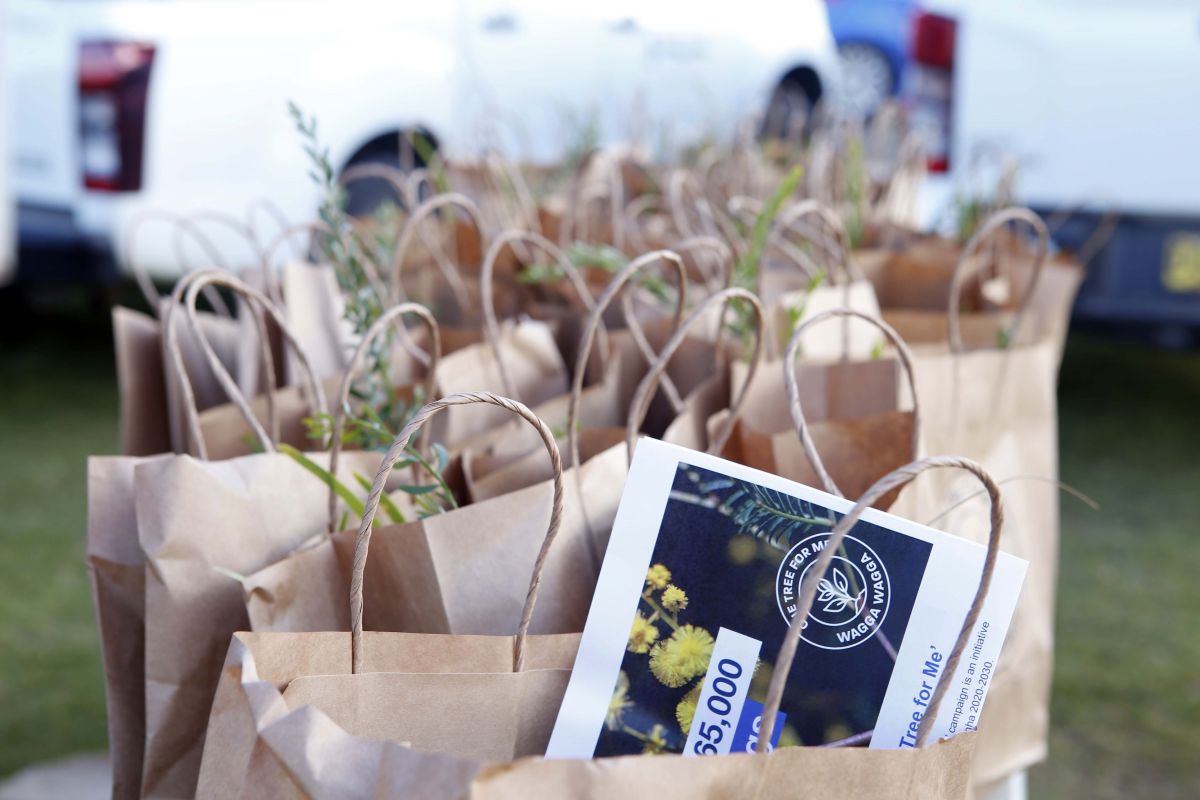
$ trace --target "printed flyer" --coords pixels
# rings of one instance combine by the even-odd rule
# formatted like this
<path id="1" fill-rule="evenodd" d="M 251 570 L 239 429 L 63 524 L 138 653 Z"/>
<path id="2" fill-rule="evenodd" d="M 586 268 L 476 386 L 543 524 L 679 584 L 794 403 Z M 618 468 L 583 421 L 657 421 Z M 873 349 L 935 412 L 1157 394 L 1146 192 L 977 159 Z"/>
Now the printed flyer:
<path id="1" fill-rule="evenodd" d="M 838 518 L 852 508 L 854 502 L 712 456 L 644 438 L 638 444 L 572 674 L 546 756 L 584 758 L 642 753 L 719 754 L 754 750 L 773 665 L 794 612 L 801 581 L 821 553 Z M 786 685 L 771 745 L 820 745 L 850 739 L 880 748 L 915 747 L 917 729 L 978 586 L 985 550 L 978 544 L 869 508 L 845 539 L 821 583 Z M 1027 566 L 1025 561 L 1001 552 L 987 600 L 937 715 L 934 737 L 975 729 Z"/>

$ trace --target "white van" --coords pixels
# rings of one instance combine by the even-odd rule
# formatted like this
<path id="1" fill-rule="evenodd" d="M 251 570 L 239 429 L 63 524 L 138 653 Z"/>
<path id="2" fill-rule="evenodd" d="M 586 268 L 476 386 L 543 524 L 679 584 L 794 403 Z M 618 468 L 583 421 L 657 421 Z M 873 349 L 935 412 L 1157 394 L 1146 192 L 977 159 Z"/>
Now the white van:
<path id="1" fill-rule="evenodd" d="M 1153 326 L 1164 343 L 1181 345 L 1200 332 L 1200 79 L 1200 0 L 1005 0 L 930 0 L 922 4 L 945 16 L 937 40 L 916 48 L 907 99 L 935 141 L 950 143 L 939 166 L 947 173 L 932 176 L 926 188 L 930 210 L 950 200 L 954 191 L 969 187 L 976 154 L 1003 151 L 1017 161 L 1016 199 L 1051 218 L 1084 207 L 1057 232 L 1060 243 L 1080 247 L 1109 214 L 1116 213 L 1115 235 L 1091 263 L 1075 309 L 1075 318 Z"/>
<path id="2" fill-rule="evenodd" d="M 559 159 L 584 120 L 592 120 L 601 142 L 628 138 L 637 129 L 668 132 L 675 143 L 730 133 L 737 124 L 762 113 L 773 96 L 809 102 L 836 94 L 837 57 L 822 0 L 745 0 L 734 5 L 673 0 L 567 3 L 550 0 L 462 0 L 437 3 L 348 0 L 10 0 L 13 177 L 23 240 L 74 240 L 123 262 L 123 223 L 147 208 L 183 214 L 215 209 L 241 217 L 250 202 L 269 197 L 292 223 L 312 219 L 319 201 L 286 102 L 292 100 L 319 120 L 319 132 L 337 166 L 398 159 L 398 134 L 421 131 L 450 159 L 470 159 L 501 140 L 510 157 L 537 163 Z M 176 261 L 166 238 L 138 249 L 150 269 L 168 279 Z"/>

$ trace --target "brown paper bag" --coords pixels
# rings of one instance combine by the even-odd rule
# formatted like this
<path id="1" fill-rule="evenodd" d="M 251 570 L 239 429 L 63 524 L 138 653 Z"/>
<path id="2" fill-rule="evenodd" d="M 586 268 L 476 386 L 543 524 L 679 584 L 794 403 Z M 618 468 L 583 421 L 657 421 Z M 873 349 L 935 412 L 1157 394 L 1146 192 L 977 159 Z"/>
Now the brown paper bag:
<path id="1" fill-rule="evenodd" d="M 133 471 L 138 541 L 146 559 L 145 686 L 146 739 L 141 790 L 147 796 L 180 796 L 193 792 L 205 721 L 225 642 L 233 629 L 245 628 L 240 586 L 228 573 L 243 574 L 260 568 L 297 548 L 321 530 L 325 519 L 324 494 L 310 490 L 320 484 L 292 459 L 269 452 L 261 456 L 207 463 L 180 456 L 138 464 Z M 296 340 L 277 309 L 261 293 L 229 275 L 213 270 L 195 273 L 188 286 L 184 303 L 195 331 L 195 300 L 205 286 L 225 286 L 271 315 L 291 345 Z M 178 345 L 178 326 L 167 322 L 166 343 L 189 414 L 189 431 L 202 455 L 207 449 L 192 403 L 194 396 Z M 197 337 L 215 375 L 235 401 L 246 404 L 206 338 Z M 325 410 L 324 396 L 301 350 L 296 359 L 309 375 L 310 390 L 320 412 Z M 271 452 L 275 442 L 246 408 L 242 409 L 264 448 Z"/>
<path id="2" fill-rule="evenodd" d="M 1049 335 L 1062 344 L 1065 339 L 1067 318 L 1062 300 L 1072 301 L 1078 280 L 1078 265 L 1064 258 L 1047 259 L 1049 240 L 1043 220 L 1027 209 L 1012 206 L 991 214 L 962 249 L 947 274 L 943 291 L 937 292 L 938 304 L 931 300 L 918 308 L 894 308 L 884 303 L 884 317 L 911 345 L 926 344 L 965 346 L 973 349 L 1003 347 L 1016 341 L 1004 338 L 1020 333 L 1028 343 Z M 1015 222 L 1029 226 L 1037 241 L 1031 253 L 1015 246 L 1006 228 Z M 983 282 L 978 273 L 985 263 L 991 263 L 997 275 Z M 978 286 L 981 302 L 968 302 L 972 286 Z"/>
<path id="3" fill-rule="evenodd" d="M 258 783 L 253 775 L 258 730 L 273 716 L 306 705 L 332 715 L 351 736 L 402 740 L 419 749 L 460 748 L 476 757 L 508 759 L 544 750 L 578 644 L 578 635 L 530 636 L 539 590 L 555 591 L 545 577 L 563 518 L 562 463 L 548 429 L 523 405 L 490 395 L 449 396 L 424 407 L 394 442 L 377 474 L 356 539 L 349 593 L 352 633 L 238 634 L 233 640 L 212 712 L 198 796 L 242 796 Z M 535 555 L 532 576 L 507 627 L 519 618 L 516 637 L 364 633 L 365 610 L 371 604 L 368 550 L 372 540 L 373 522 L 392 464 L 404 453 L 413 434 L 432 416 L 448 406 L 483 402 L 499 405 L 540 426 L 555 468 L 549 526 Z M 445 712 L 464 702 L 470 713 L 452 718 Z M 414 713 L 414 703 L 426 703 L 430 713 Z M 378 540 L 371 559 L 381 556 Z"/>
<path id="4" fill-rule="evenodd" d="M 839 496 L 859 496 L 881 476 L 919 456 L 921 447 L 920 420 L 911 354 L 903 340 L 886 323 L 851 309 L 834 309 L 816 316 L 798 326 L 777 369 L 767 371 L 753 386 L 747 410 L 722 455 L 744 464 L 820 488 Z M 816 363 L 805 361 L 794 368 L 804 336 L 814 325 L 840 318 L 854 318 L 874 324 L 896 349 L 897 359 Z M 902 369 L 913 392 L 912 410 L 902 410 L 896 378 Z M 894 493 L 883 497 L 884 509 L 896 499 Z"/>
<path id="5" fill-rule="evenodd" d="M 202 247 L 213 264 L 221 262 L 220 253 L 208 236 L 189 219 L 157 210 L 139 213 L 124 230 L 127 264 L 154 316 L 119 307 L 113 308 L 113 324 L 120 402 L 122 453 L 128 455 L 152 455 L 179 449 L 172 446 L 181 441 L 183 416 L 174 387 L 165 383 L 163 365 L 163 327 L 159 320 L 165 320 L 170 303 L 177 302 L 190 279 L 190 265 L 182 262 L 179 266 L 184 275 L 170 300 L 161 296 L 136 253 L 136 241 L 143 226 L 150 222 L 165 222 L 175 238 L 173 243 L 180 257 L 185 234 Z M 239 347 L 240 331 L 224 299 L 208 288 L 205 293 L 216 313 L 202 315 L 203 327 L 223 361 L 234 371 L 245 352 Z M 203 408 L 224 401 L 220 390 L 189 331 L 181 335 L 181 346 L 188 371 L 196 390 L 197 403 Z"/>
<path id="6" fill-rule="evenodd" d="M 324 532 L 327 516 L 326 497 L 320 482 L 287 456 L 267 453 L 220 462 L 201 462 L 184 455 L 146 461 L 134 466 L 135 504 L 140 549 L 145 555 L 145 695 L 146 719 L 145 758 L 142 791 L 145 796 L 184 796 L 192 794 L 203 741 L 204 727 L 227 641 L 232 631 L 248 627 L 239 576 L 251 573 L 282 558 Z M 325 456 L 313 453 L 310 458 L 320 463 Z M 346 463 L 345 480 L 355 465 Z"/>
<path id="7" fill-rule="evenodd" d="M 571 391 L 534 406 L 535 413 L 556 428 L 566 432 L 568 449 L 572 448 L 572 430 L 577 435 L 580 429 L 606 429 L 615 437 L 615 431 L 624 429 L 633 392 L 647 365 L 654 360 L 657 346 L 674 332 L 685 310 L 686 290 L 680 293 L 673 318 L 660 318 L 644 325 L 626 308 L 626 329 L 610 332 L 603 321 L 613 301 L 634 276 L 657 263 L 673 268 L 679 281 L 685 281 L 682 262 L 677 255 L 663 251 L 647 254 L 626 265 L 596 301 L 581 293 L 589 314 L 574 354 Z M 486 478 L 491 470 L 524 458 L 536 458 L 539 445 L 534 430 L 513 419 L 461 444 L 466 463 L 468 491 L 474 482 Z M 694 362 L 686 365 L 681 358 L 681 369 L 664 379 L 675 402 L 681 402 L 678 397 L 679 387 L 689 390 L 706 376 L 704 369 L 697 370 Z M 585 387 L 596 354 L 603 363 L 597 381 Z M 697 350 L 712 354 L 712 346 L 699 341 L 689 341 Z M 574 267 L 567 266 L 563 272 L 570 276 Z M 610 433 L 595 433 L 591 436 L 608 437 Z"/>
<path id="8" fill-rule="evenodd" d="M 1056 343 L 1047 339 L 1037 344 L 1006 349 L 936 354 L 916 351 L 914 365 L 925 419 L 940 421 L 925 428 L 928 449 L 944 452 L 951 449 L 969 453 L 1005 483 L 1007 549 L 1030 562 L 983 716 L 974 780 L 980 786 L 1045 759 L 1050 685 L 1053 668 L 1053 642 L 1058 539 L 1057 448 L 1055 390 L 1058 359 Z M 977 540 L 984 533 L 966 517 L 978 508 L 976 503 L 965 502 L 978 493 L 948 476 L 933 476 L 928 485 L 936 504 L 924 508 L 931 514 L 921 521 L 960 531 Z"/>
<path id="9" fill-rule="evenodd" d="M 134 470 L 136 465 L 156 459 L 93 456 L 88 459 L 87 561 L 104 666 L 110 759 L 112 764 L 112 794 L 114 798 L 138 798 L 140 794 L 145 727 L 144 640 L 145 611 L 144 596 L 144 557 L 138 543 L 135 509 Z"/>
<path id="10" fill-rule="evenodd" d="M 1068 317 L 1080 271 L 1061 263 L 1038 268 L 1036 263 L 1022 279 L 1022 306 L 1010 315 L 975 314 L 976 334 L 958 317 L 956 304 L 950 303 L 937 324 L 953 339 L 913 347 L 914 370 L 926 421 L 924 435 L 930 452 L 959 452 L 980 462 L 1006 485 L 1005 505 L 1010 551 L 1031 562 L 983 718 L 974 778 L 978 787 L 1045 759 L 1052 671 L 1058 543 L 1057 434 L 1056 382 Z M 944 474 L 927 482 L 934 503 L 924 507 L 929 516 L 923 521 L 940 526 L 954 525 L 977 539 L 984 533 L 970 520 L 975 492 Z M 999 230 L 1000 222 L 1019 218 L 1038 229 L 1041 221 L 1026 211 L 1012 208 L 992 217 L 973 246 L 981 246 L 989 232 Z M 1011 344 L 1000 350 L 986 345 L 1002 338 Z M 957 274 L 954 285 L 963 286 L 966 275 Z"/>
<path id="11" fill-rule="evenodd" d="M 117 306 L 112 309 L 112 317 L 120 413 L 120 452 L 126 455 L 141 456 L 167 452 L 172 449 L 163 369 L 161 328 L 157 320 L 145 314 Z"/>

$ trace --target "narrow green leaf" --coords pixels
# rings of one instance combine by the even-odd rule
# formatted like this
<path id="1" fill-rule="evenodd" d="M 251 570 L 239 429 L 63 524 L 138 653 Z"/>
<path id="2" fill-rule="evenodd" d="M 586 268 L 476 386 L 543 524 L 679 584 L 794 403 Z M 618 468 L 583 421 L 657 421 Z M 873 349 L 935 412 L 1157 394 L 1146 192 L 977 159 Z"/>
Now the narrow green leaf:
<path id="1" fill-rule="evenodd" d="M 432 447 L 435 457 L 437 469 L 437 473 L 444 473 L 448 466 L 450 458 L 447 450 L 441 443 L 433 443 Z"/>
<path id="2" fill-rule="evenodd" d="M 380 495 L 380 505 L 388 515 L 392 523 L 397 524 L 401 524 L 407 521 L 405 516 L 395 504 L 393 500 L 385 492 Z M 361 487 L 369 494 L 373 486 L 372 482 L 359 473 L 355 472 L 354 477 Z"/>
<path id="3" fill-rule="evenodd" d="M 363 502 L 346 486 L 327 470 L 319 465 L 295 448 L 286 444 L 279 444 L 279 451 L 287 455 L 333 490 L 336 494 L 354 514 L 361 518 L 364 512 Z M 374 524 L 379 524 L 380 520 L 376 519 Z"/>
<path id="4" fill-rule="evenodd" d="M 438 484 L 418 485 L 402 484 L 395 488 L 410 495 L 423 495 L 431 493 L 441 488 Z"/>

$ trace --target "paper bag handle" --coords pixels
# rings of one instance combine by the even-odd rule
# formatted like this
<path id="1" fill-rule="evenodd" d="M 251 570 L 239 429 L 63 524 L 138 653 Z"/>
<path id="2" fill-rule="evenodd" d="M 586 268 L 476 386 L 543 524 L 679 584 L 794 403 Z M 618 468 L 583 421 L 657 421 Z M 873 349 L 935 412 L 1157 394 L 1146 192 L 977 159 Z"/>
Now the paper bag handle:
<path id="1" fill-rule="evenodd" d="M 689 237 L 718 233 L 720 229 L 711 205 L 693 176 L 684 169 L 675 169 L 668 179 L 667 204 L 676 228 L 682 236 Z M 691 222 L 688 218 L 689 192 L 693 195 L 691 204 L 695 208 L 707 230 L 700 230 L 692 226 Z"/>
<path id="2" fill-rule="evenodd" d="M 460 193 L 450 192 L 431 198 L 415 208 L 404 224 L 393 254 L 389 274 L 392 285 L 392 303 L 398 302 L 403 299 L 401 279 L 401 271 L 413 238 L 418 232 L 424 220 L 435 212 L 446 207 L 456 207 L 467 215 L 479 234 L 481 241 L 486 239 L 479 209 L 471 199 Z M 445 258 L 435 254 L 435 261 L 445 277 L 461 307 L 465 308 L 470 304 L 466 288 L 456 267 L 452 264 L 445 263 Z"/>
<path id="3" fill-rule="evenodd" d="M 271 291 L 273 300 L 282 307 L 286 307 L 286 301 L 280 281 L 275 279 L 273 265 L 276 254 L 283 245 L 292 242 L 298 234 L 335 236 L 332 228 L 321 220 L 306 222 L 282 227 L 263 249 L 260 270 L 265 284 Z M 307 258 L 302 255 L 301 259 Z"/>
<path id="4" fill-rule="evenodd" d="M 187 283 L 184 303 L 189 324 L 194 336 L 198 339 L 210 367 L 231 400 L 238 407 L 249 426 L 268 452 L 274 452 L 274 444 L 255 416 L 246 399 L 218 357 L 200 327 L 196 309 L 196 297 L 205 286 L 223 286 L 245 299 L 259 325 L 260 336 L 266 341 L 261 312 L 265 311 L 274 320 L 293 351 L 308 381 L 313 404 L 317 413 L 327 413 L 327 405 L 322 387 L 304 351 L 281 311 L 261 292 L 233 276 L 218 270 L 207 270 L 196 273 Z M 192 387 L 184 366 L 172 317 L 168 314 L 164 321 L 166 344 L 183 390 L 189 430 L 201 459 L 207 460 L 207 452 L 200 426 Z M 273 416 L 273 386 L 267 386 L 269 413 Z M 168 312 L 174 312 L 174 302 Z"/>
<path id="5" fill-rule="evenodd" d="M 544 233 L 541 229 L 536 203 L 522 173 L 514 161 L 502 155 L 494 146 L 485 156 L 485 163 L 498 194 L 503 195 L 501 180 L 507 181 L 512 190 L 521 213 L 526 219 L 526 225 L 537 228 L 536 233 Z"/>
<path id="6" fill-rule="evenodd" d="M 247 243 L 256 260 L 261 258 L 261 248 L 250 227 L 240 220 L 224 212 L 213 210 L 200 210 L 192 214 L 188 220 L 192 231 L 187 231 L 182 225 L 175 228 L 172 245 L 177 260 L 186 274 L 195 270 L 188 257 L 183 245 L 186 240 L 185 233 L 192 233 L 194 239 L 201 240 L 195 235 L 199 230 L 198 223 L 205 222 L 215 223 L 231 231 Z M 223 267 L 229 272 L 235 271 L 218 253 L 217 260 L 211 265 Z M 207 257 L 211 261 L 214 255 L 213 249 L 207 244 L 201 242 Z"/>
<path id="7" fill-rule="evenodd" d="M 1040 217 L 1028 208 L 1013 206 L 998 210 L 985 220 L 963 248 L 952 274 L 949 288 L 948 315 L 949 344 L 952 352 L 959 353 L 964 350 L 960 330 L 959 308 L 961 292 L 967 276 L 967 263 L 986 242 L 1008 224 L 1014 222 L 1025 222 L 1038 237 L 1034 260 L 1033 273 L 1019 302 L 1012 321 L 1007 331 L 1007 340 L 1014 343 L 1017 332 L 1032 299 L 1047 256 L 1049 239 L 1046 226 Z"/>
<path id="8" fill-rule="evenodd" d="M 1119 219 L 1119 214 L 1116 204 L 1110 199 L 1090 201 L 1084 201 L 1057 212 L 1046 220 L 1047 232 L 1052 236 L 1072 217 L 1091 205 L 1100 205 L 1106 210 L 1091 234 L 1073 255 L 1082 266 L 1087 267 L 1090 262 L 1107 244 L 1115 232 Z"/>
<path id="9" fill-rule="evenodd" d="M 363 583 L 373 524 L 386 483 L 395 463 L 405 452 L 413 436 L 427 421 L 447 407 L 480 403 L 491 404 L 512 412 L 528 422 L 535 428 L 549 455 L 553 472 L 553 498 L 549 523 L 533 568 L 517 634 L 514 640 L 513 670 L 520 672 L 524 667 L 525 645 L 548 553 L 561 527 L 563 512 L 563 470 L 561 456 L 553 433 L 543 420 L 522 403 L 487 392 L 468 392 L 453 394 L 428 403 L 417 412 L 396 438 L 385 455 L 373 483 L 357 533 L 351 576 L 350 615 L 352 630 L 352 667 L 354 674 L 363 670 Z"/>
<path id="10" fill-rule="evenodd" d="M 721 452 L 731 433 L 734 425 L 739 417 L 755 374 L 762 359 L 765 312 L 757 296 L 748 290 L 738 287 L 731 287 L 715 293 L 706 298 L 676 330 L 638 386 L 633 398 L 627 424 L 626 439 L 628 459 L 631 463 L 638 432 L 647 413 L 655 391 L 670 360 L 681 345 L 692 327 L 705 317 L 711 308 L 718 303 L 722 304 L 721 324 L 724 324 L 724 313 L 734 300 L 741 299 L 749 303 L 756 319 L 755 338 L 749 369 L 737 395 L 730 406 L 730 412 L 708 448 L 708 452 L 714 454 Z"/>
<path id="11" fill-rule="evenodd" d="M 708 235 L 701 235 L 686 238 L 673 245 L 672 250 L 681 256 L 690 252 L 705 250 L 714 254 L 718 262 L 718 273 L 715 279 L 711 274 L 706 274 L 704 282 L 710 291 L 714 291 L 714 286 L 721 288 L 727 288 L 732 285 L 734 265 L 734 252 L 724 241 L 717 237 Z"/>
<path id="12" fill-rule="evenodd" d="M 770 239 L 771 243 L 779 243 L 782 239 L 782 231 L 791 230 L 800 233 L 808 240 L 818 245 L 840 270 L 843 283 L 848 284 L 863 278 L 853 265 L 850 255 L 850 248 L 848 235 L 839 218 L 825 205 L 814 199 L 805 199 L 791 206 L 782 213 L 772 228 Z M 819 241 L 809 233 L 797 227 L 798 223 L 810 217 L 814 217 L 833 234 L 837 248 L 831 247 L 823 236 Z M 763 270 L 759 270 L 759 290 L 762 294 Z"/>
<path id="13" fill-rule="evenodd" d="M 935 721 L 942 700 L 947 691 L 982 609 L 989 590 L 999 550 L 999 543 L 1003 522 L 1003 510 L 998 486 L 981 465 L 970 459 L 948 456 L 932 456 L 911 463 L 886 474 L 868 489 L 849 512 L 839 520 L 832 530 L 826 545 L 799 589 L 796 612 L 785 635 L 765 699 L 761 730 L 756 752 L 761 753 L 771 740 L 785 685 L 793 665 L 800 638 L 802 624 L 811 611 L 819 581 L 823 579 L 845 537 L 869 506 L 888 493 L 905 485 L 921 473 L 933 468 L 954 468 L 966 470 L 979 479 L 988 494 L 991 506 L 990 529 L 985 557 L 977 590 L 918 728 L 916 747 L 924 745 Z"/>
<path id="14" fill-rule="evenodd" d="M 912 458 L 918 458 L 921 439 L 921 416 L 911 351 L 901 336 L 887 323 L 878 317 L 851 308 L 838 308 L 821 312 L 797 326 L 789 341 L 783 361 L 786 389 L 791 417 L 807 458 L 820 479 L 825 491 L 840 497 L 845 497 L 825 467 L 814 443 L 801 406 L 800 392 L 795 367 L 803 333 L 812 326 L 829 319 L 855 317 L 866 321 L 876 326 L 895 348 L 906 376 L 913 404 Z"/>
<path id="15" fill-rule="evenodd" d="M 480 273 L 480 289 L 486 336 L 499 370 L 502 384 L 507 395 L 515 398 L 519 396 L 507 367 L 500 341 L 501 335 L 495 309 L 493 290 L 495 262 L 505 247 L 522 243 L 538 248 L 555 260 L 582 303 L 589 312 L 595 308 L 595 303 L 584 279 L 560 248 L 541 234 L 517 229 L 508 229 L 494 239 L 485 256 Z M 601 331 L 603 353 L 608 354 L 607 332 Z"/>
<path id="16" fill-rule="evenodd" d="M 268 243 L 264 248 L 262 266 L 264 274 L 269 272 L 277 251 L 285 244 L 293 241 L 298 234 L 308 234 L 313 236 L 320 234 L 331 236 L 336 235 L 331 227 L 320 219 L 288 226 L 280 230 Z"/>
<path id="17" fill-rule="evenodd" d="M 611 281 L 596 301 L 582 335 L 577 357 L 568 404 L 567 425 L 568 450 L 571 466 L 578 467 L 580 463 L 577 427 L 586 366 L 591 355 L 597 333 L 602 328 L 602 317 L 616 296 L 629 282 L 637 274 L 655 263 L 662 262 L 674 268 L 679 281 L 679 293 L 672 323 L 677 330 L 683 318 L 686 306 L 686 274 L 681 257 L 668 250 L 658 250 L 643 255 L 628 263 Z M 630 330 L 640 332 L 635 320 L 629 319 Z M 651 348 L 649 353 L 642 351 L 649 361 L 656 358 Z M 649 348 L 649 344 L 642 335 L 639 345 Z M 633 334 L 635 342 L 639 342 L 637 334 Z"/>
<path id="18" fill-rule="evenodd" d="M 383 180 L 390 184 L 402 201 L 407 201 L 408 197 L 407 192 L 406 174 L 403 170 L 385 163 L 377 162 L 360 162 L 346 167 L 338 177 L 338 184 L 343 188 L 353 183 L 366 180 L 375 179 Z"/>
<path id="19" fill-rule="evenodd" d="M 176 331 L 175 314 L 194 282 L 203 277 L 206 270 L 187 274 L 177 282 L 173 289 L 160 322 L 164 353 L 171 357 L 170 365 L 163 365 L 179 382 L 190 433 L 195 442 L 200 458 L 207 460 L 206 446 L 199 432 L 197 407 L 191 382 L 183 363 Z M 268 386 L 273 386 L 276 380 L 272 355 L 270 351 L 266 327 L 260 309 L 252 303 L 246 303 L 246 309 L 253 319 L 259 339 L 265 382 Z M 277 438 L 279 429 L 273 393 L 268 392 L 266 398 L 268 424 L 273 435 Z M 207 338 L 197 324 L 192 323 L 188 326 L 193 332 L 193 337 L 201 342 L 203 347 L 211 349 Z M 211 285 L 203 285 L 200 290 L 207 297 L 221 297 Z M 259 436 L 259 440 L 265 448 L 270 448 L 269 440 Z M 226 275 L 221 269 L 211 270 Z M 221 373 L 216 375 L 221 381 Z M 209 358 L 207 350 L 204 357 Z M 220 301 L 225 308 L 224 300 Z"/>
<path id="20" fill-rule="evenodd" d="M 406 302 L 394 306 L 384 311 L 365 333 L 357 346 L 340 384 L 332 418 L 329 469 L 330 475 L 336 475 L 342 447 L 342 437 L 353 380 L 358 377 L 371 346 L 392 326 L 403 327 L 402 316 L 409 313 L 416 315 L 430 332 L 430 350 L 425 383 L 425 399 L 432 398 L 436 391 L 436 369 L 441 356 L 440 334 L 436 320 L 425 306 L 414 302 Z M 328 510 L 329 514 L 328 529 L 330 534 L 335 532 L 337 521 L 337 495 L 331 485 L 329 493 Z"/>
<path id="21" fill-rule="evenodd" d="M 651 249 L 641 231 L 641 216 L 651 210 L 662 210 L 662 198 L 655 194 L 644 194 L 630 200 L 623 210 L 624 226 L 629 235 L 630 244 L 636 253 Z"/>
<path id="22" fill-rule="evenodd" d="M 187 232 L 205 251 L 216 267 L 224 264 L 219 250 L 210 238 L 185 217 L 157 209 L 147 209 L 133 216 L 124 227 L 124 248 L 126 263 L 151 311 L 156 318 L 161 318 L 160 304 L 161 298 L 144 264 L 136 254 L 137 234 L 145 223 L 156 220 L 165 222 Z M 205 292 L 205 296 L 212 306 L 215 312 L 224 317 L 232 317 L 232 312 L 221 296 L 209 287 Z"/>

